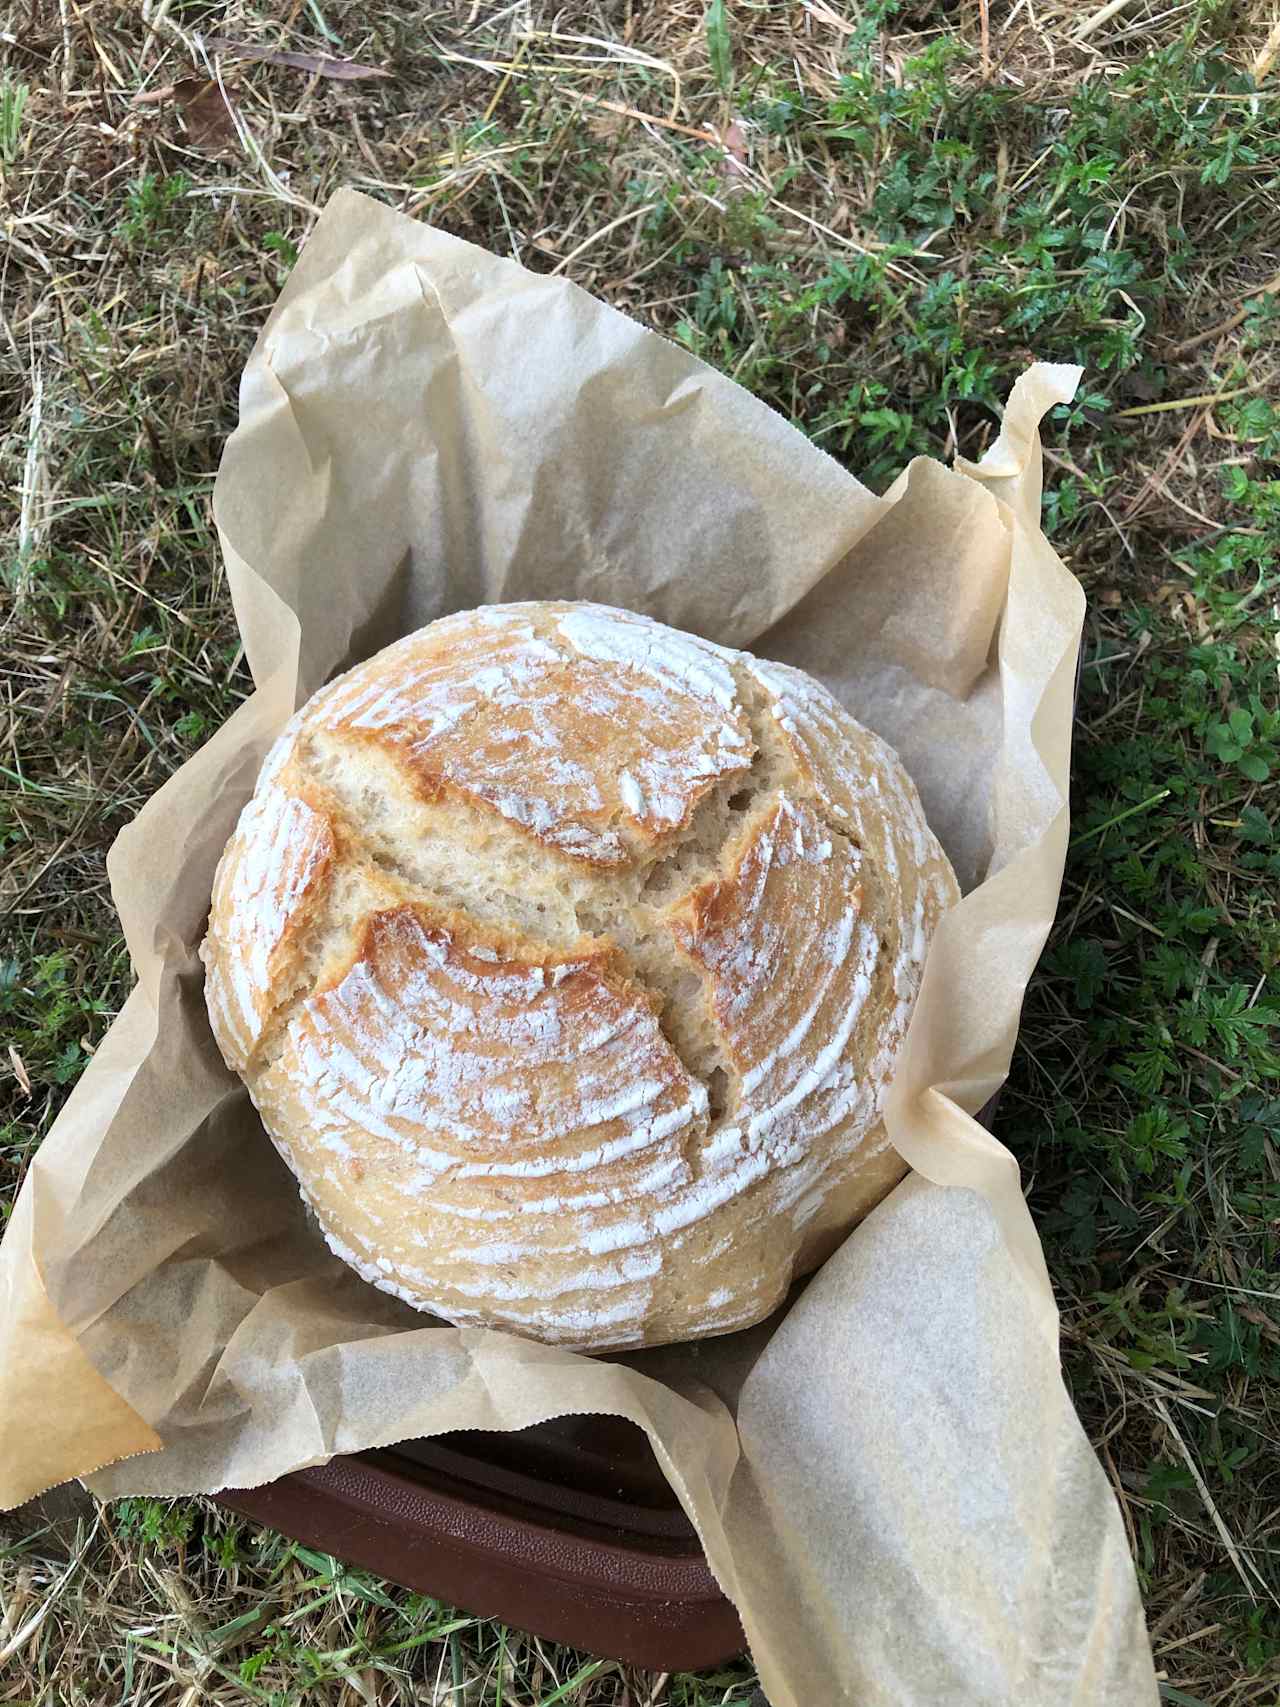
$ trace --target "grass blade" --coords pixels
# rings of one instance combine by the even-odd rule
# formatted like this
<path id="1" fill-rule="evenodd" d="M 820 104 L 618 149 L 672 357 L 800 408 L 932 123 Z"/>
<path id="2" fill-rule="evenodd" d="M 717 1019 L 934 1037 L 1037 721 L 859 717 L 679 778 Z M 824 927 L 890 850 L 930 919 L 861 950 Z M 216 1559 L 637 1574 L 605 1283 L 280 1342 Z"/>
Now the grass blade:
<path id="1" fill-rule="evenodd" d="M 710 63 L 718 86 L 726 96 L 731 93 L 734 81 L 732 47 L 724 0 L 711 0 L 704 17 Z"/>

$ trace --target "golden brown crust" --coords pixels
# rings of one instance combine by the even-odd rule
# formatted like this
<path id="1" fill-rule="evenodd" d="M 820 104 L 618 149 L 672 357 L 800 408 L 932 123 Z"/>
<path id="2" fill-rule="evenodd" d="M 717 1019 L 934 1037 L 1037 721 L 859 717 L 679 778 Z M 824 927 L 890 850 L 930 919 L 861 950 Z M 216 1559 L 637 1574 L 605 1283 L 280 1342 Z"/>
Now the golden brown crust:
<path id="1" fill-rule="evenodd" d="M 905 1171 L 895 1157 L 871 1167 L 886 1146 L 877 1111 L 911 1008 L 893 993 L 893 961 L 899 951 L 893 919 L 866 904 L 864 853 L 822 817 L 813 804 L 783 796 L 753 827 L 725 878 L 702 885 L 675 913 L 674 939 L 703 975 L 727 1058 L 732 1062 L 737 1098 L 729 1113 L 749 1153 L 767 1152 L 774 1173 L 774 1205 L 790 1208 L 808 1236 L 835 1184 L 850 1175 L 849 1156 L 856 1149 L 862 1189 L 844 1195 L 844 1228 Z M 779 976 L 779 969 L 796 969 L 795 977 Z"/>
<path id="2" fill-rule="evenodd" d="M 728 1331 L 761 1319 L 904 1170 L 886 1143 L 879 1111 L 918 988 L 927 940 L 956 886 L 896 758 L 807 677 L 598 606 L 529 605 L 469 613 L 431 626 L 327 687 L 296 717 L 274 751 L 219 869 L 204 954 L 211 1021 L 335 1250 L 375 1284 L 455 1321 L 508 1326 L 544 1339 L 598 1351 Z"/>
<path id="3" fill-rule="evenodd" d="M 405 906 L 373 915 L 345 972 L 294 1010 L 276 1060 L 254 1085 L 263 1120 L 306 1185 L 310 1203 L 350 1260 L 430 1295 L 442 1311 L 465 1321 L 490 1284 L 503 1296 L 507 1318 L 535 1330 L 559 1319 L 581 1336 L 580 1310 L 558 1304 L 566 1261 L 584 1270 L 573 1208 L 585 1196 L 593 1201 L 593 1243 L 604 1246 L 622 1219 L 623 1267 L 616 1258 L 585 1265 L 591 1291 L 626 1292 L 629 1308 L 643 1308 L 639 1275 L 624 1272 L 631 1203 L 643 1200 L 656 1157 L 672 1134 L 696 1134 L 706 1126 L 706 1100 L 660 1033 L 649 997 L 618 976 L 612 952 L 505 960 L 479 957 L 423 909 Z M 520 1232 L 494 1240 L 494 1226 L 515 1220 Z"/>
<path id="4" fill-rule="evenodd" d="M 375 682 L 357 671 L 325 692 L 317 723 L 335 736 L 398 753 L 420 800 L 459 799 L 504 818 L 545 846 L 596 867 L 623 865 L 636 847 L 650 846 L 684 827 L 699 801 L 722 775 L 748 770 L 753 752 L 744 709 L 725 702 L 713 659 L 691 667 L 682 635 L 668 646 L 661 677 L 621 669 L 584 607 L 501 607 L 480 615 L 436 623 L 386 650 Z M 609 625 L 644 635 L 654 625 Z M 574 649 L 597 641 L 596 655 Z"/>

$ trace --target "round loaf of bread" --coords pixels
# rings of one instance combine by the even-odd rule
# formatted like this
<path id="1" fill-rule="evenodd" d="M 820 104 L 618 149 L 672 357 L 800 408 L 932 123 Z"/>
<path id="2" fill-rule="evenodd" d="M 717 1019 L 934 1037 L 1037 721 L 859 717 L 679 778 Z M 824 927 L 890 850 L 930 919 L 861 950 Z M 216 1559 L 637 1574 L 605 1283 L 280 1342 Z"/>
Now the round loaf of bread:
<path id="1" fill-rule="evenodd" d="M 729 1332 L 764 1318 L 906 1171 L 886 1140 L 881 1113 L 937 921 L 959 890 L 898 758 L 810 677 L 622 611 L 589 604 L 529 603 L 479 609 L 438 621 L 386 649 L 318 692 L 278 738 L 218 868 L 203 955 L 210 1020 L 225 1059 L 241 1076 L 332 1249 L 375 1285 L 454 1323 L 491 1325 L 588 1351 L 616 1350 Z"/>

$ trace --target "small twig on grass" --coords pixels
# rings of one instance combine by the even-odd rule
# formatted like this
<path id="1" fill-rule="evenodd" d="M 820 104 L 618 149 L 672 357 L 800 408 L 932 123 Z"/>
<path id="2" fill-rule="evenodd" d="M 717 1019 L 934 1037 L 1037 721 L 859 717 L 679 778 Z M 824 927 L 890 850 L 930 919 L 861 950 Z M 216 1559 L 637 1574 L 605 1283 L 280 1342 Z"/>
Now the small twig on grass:
<path id="1" fill-rule="evenodd" d="M 653 1681 L 646 1700 L 642 1707 L 659 1707 L 660 1699 L 663 1695 L 670 1677 L 670 1673 L 663 1671 Z"/>
<path id="2" fill-rule="evenodd" d="M 821 0 L 801 0 L 802 8 L 816 18 L 845 35 L 853 35 L 856 29 L 855 24 L 839 16 Z"/>
<path id="3" fill-rule="evenodd" d="M 1178 1431 L 1162 1398 L 1158 1394 L 1153 1396 L 1152 1402 L 1187 1466 L 1207 1512 L 1250 1599 L 1256 1604 L 1258 1598 L 1257 1590 L 1246 1569 L 1246 1563 L 1221 1517 L 1195 1460 Z M 1249 1569 L 1272 1601 L 1280 1604 L 1262 1576 L 1250 1562 Z"/>
<path id="4" fill-rule="evenodd" d="M 1212 1281 L 1196 1275 L 1182 1275 L 1166 1270 L 1169 1279 L 1178 1286 L 1193 1285 L 1273 1302 L 1280 1303 L 1280 1291 L 1266 1291 Z"/>
<path id="5" fill-rule="evenodd" d="M 1127 1493 L 1107 1441 L 1103 1440 L 1099 1445 L 1099 1452 L 1104 1461 L 1111 1486 L 1122 1515 L 1131 1553 L 1137 1558 L 1139 1552 L 1137 1536 Z"/>
<path id="6" fill-rule="evenodd" d="M 34 553 L 45 524 L 44 505 L 46 490 L 43 439 L 43 416 L 44 384 L 42 367 L 37 363 L 32 376 L 32 398 L 29 419 L 23 481 L 20 497 L 18 532 L 17 567 L 18 578 L 17 593 L 20 599 L 25 588 L 28 565 Z"/>
<path id="7" fill-rule="evenodd" d="M 74 48 L 68 15 L 68 0 L 59 0 L 59 14 L 62 38 L 61 92 L 64 103 L 68 100 L 74 71 Z"/>
<path id="8" fill-rule="evenodd" d="M 497 107 L 524 57 L 526 43 L 522 40 L 517 45 L 510 65 L 495 89 L 481 116 L 481 125 L 487 125 L 492 119 Z"/>
<path id="9" fill-rule="evenodd" d="M 1201 1596 L 1206 1578 L 1206 1572 L 1200 1571 L 1192 1575 L 1191 1580 L 1183 1591 L 1150 1627 L 1150 1637 L 1153 1643 L 1157 1642 L 1168 1627 L 1191 1605 Z"/>
<path id="10" fill-rule="evenodd" d="M 1223 322 L 1173 347 L 1170 353 L 1173 358 L 1183 357 L 1202 345 L 1227 334 L 1243 324 L 1249 313 L 1248 304 L 1258 297 L 1264 295 L 1273 295 L 1280 291 L 1280 272 L 1271 280 L 1247 293 L 1243 299 L 1241 308 Z"/>
<path id="11" fill-rule="evenodd" d="M 360 63 L 344 58 L 283 50 L 211 36 L 204 39 L 203 46 L 206 52 L 228 58 L 299 71 L 309 75 L 340 81 L 354 81 L 390 78 L 392 74 L 387 68 Z"/>
<path id="12" fill-rule="evenodd" d="M 1175 5 L 1153 15 L 1141 18 L 1119 30 L 1111 39 L 1111 44 L 1114 45 L 1137 36 L 1148 35 L 1160 24 L 1166 24 L 1174 18 L 1192 11 L 1201 4 L 1201 0 L 1182 0 L 1181 4 Z"/>
<path id="13" fill-rule="evenodd" d="M 891 245 L 875 241 L 867 242 L 859 241 L 844 235 L 806 214 L 800 208 L 790 206 L 776 197 L 770 197 L 770 205 L 783 214 L 799 219 L 805 224 L 826 237 L 858 253 L 869 256 L 882 252 Z M 885 261 L 886 270 L 917 284 L 921 281 L 909 270 L 891 261 Z M 935 261 L 941 258 L 927 251 L 916 249 L 906 252 L 914 257 Z"/>
<path id="14" fill-rule="evenodd" d="M 1178 464 L 1188 448 L 1208 420 L 1208 409 L 1195 415 L 1169 453 L 1159 471 L 1149 473 L 1142 487 L 1130 504 L 1125 514 L 1126 522 L 1133 522 L 1145 507 L 1152 492 L 1160 488 Z"/>
<path id="15" fill-rule="evenodd" d="M 1108 0 L 1108 3 L 1086 18 L 1070 39 L 1076 45 L 1082 44 L 1094 33 L 1131 4 L 1133 0 Z"/>
<path id="16" fill-rule="evenodd" d="M 592 96 L 582 91 L 565 88 L 560 91 L 568 97 L 643 123 L 655 125 L 701 141 L 720 146 L 720 139 L 711 131 L 694 128 L 664 117 L 646 112 L 600 97 Z"/>
<path id="17" fill-rule="evenodd" d="M 0 1650 L 0 1665 L 4 1664 L 28 1642 L 32 1639 L 48 1617 L 63 1589 L 78 1569 L 97 1533 L 101 1520 L 100 1511 L 88 1534 L 62 1574 L 52 1585 L 36 1611 L 5 1643 Z"/>
<path id="18" fill-rule="evenodd" d="M 1251 384 L 1221 392 L 1202 394 L 1186 398 L 1165 401 L 1133 407 L 1115 412 L 1111 419 L 1128 419 L 1151 414 L 1213 405 L 1255 392 L 1261 388 L 1262 380 Z"/>
<path id="19" fill-rule="evenodd" d="M 562 273 L 575 260 L 598 241 L 622 225 L 645 216 L 654 210 L 659 204 L 655 201 L 630 210 L 599 228 L 580 243 L 551 270 L 552 274 Z"/>
<path id="20" fill-rule="evenodd" d="M 142 10 L 142 21 L 146 27 L 147 33 L 140 48 L 137 60 L 137 68 L 140 73 L 159 37 L 166 37 L 168 33 L 165 27 L 168 22 L 168 14 L 173 0 L 161 0 L 153 13 L 148 5 L 144 4 Z"/>
<path id="21" fill-rule="evenodd" d="M 1158 1658 L 1162 1659 L 1166 1655 L 1186 1646 L 1190 1643 L 1200 1641 L 1220 1631 L 1224 1626 L 1220 1623 L 1212 1623 L 1161 1646 L 1156 1652 Z M 1176 1703 L 1179 1699 L 1177 1693 L 1164 1697 Z M 1183 1697 L 1184 1701 L 1192 1698 Z M 1135 1546 L 1134 1551 L 1136 1557 L 1137 1551 Z"/>
<path id="22" fill-rule="evenodd" d="M 670 116 L 674 121 L 683 103 L 682 83 L 679 71 L 670 61 L 647 53 L 629 44 L 612 42 L 602 37 L 549 30 L 531 30 L 519 32 L 516 38 L 520 46 L 539 40 L 560 41 L 604 49 L 602 61 L 658 71 L 672 79 L 672 100 Z M 566 56 L 572 64 L 575 56 Z"/>
<path id="23" fill-rule="evenodd" d="M 1096 483 L 1068 457 L 1042 445 L 1042 454 L 1053 465 L 1062 467 L 1082 481 L 1092 493 Z M 1125 533 L 1121 524 L 1101 496 L 1094 496 L 1093 500 L 1101 510 L 1116 533 L 1122 547 L 1131 560 L 1135 557 L 1135 552 Z"/>
<path id="24" fill-rule="evenodd" d="M 1226 1077 L 1240 1083 L 1246 1076 L 1223 1062 L 1184 1042 L 1181 1046 L 1184 1051 Z"/>
<path id="25" fill-rule="evenodd" d="M 1069 845 L 1073 849 L 1083 845 L 1101 835 L 1109 829 L 1160 802 L 1170 794 L 1171 790 L 1166 788 L 1109 819 L 1102 824 L 1072 839 Z"/>

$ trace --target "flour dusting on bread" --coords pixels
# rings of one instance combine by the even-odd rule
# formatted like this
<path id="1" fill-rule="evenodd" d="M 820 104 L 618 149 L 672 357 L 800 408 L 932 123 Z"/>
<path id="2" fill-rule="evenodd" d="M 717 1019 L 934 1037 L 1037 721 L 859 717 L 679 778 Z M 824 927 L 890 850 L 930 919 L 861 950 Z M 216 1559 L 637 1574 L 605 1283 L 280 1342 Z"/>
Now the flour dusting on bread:
<path id="1" fill-rule="evenodd" d="M 211 1023 L 335 1252 L 376 1286 L 457 1323 L 496 1325 L 584 1350 L 612 1350 L 730 1331 L 761 1319 L 904 1171 L 886 1141 L 881 1112 L 939 916 L 958 898 L 954 878 L 896 755 L 804 674 L 603 606 L 537 603 L 463 612 L 409 636 L 321 690 L 280 736 L 220 865 L 203 955 Z"/>

